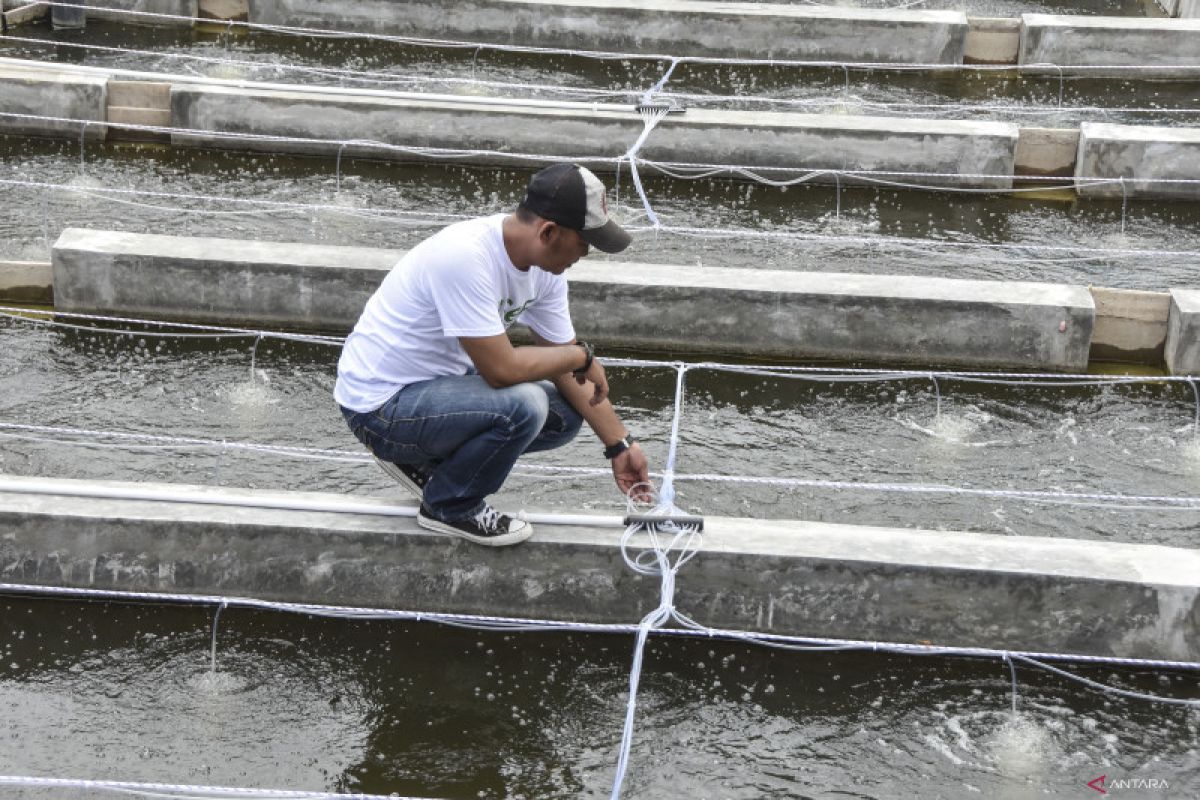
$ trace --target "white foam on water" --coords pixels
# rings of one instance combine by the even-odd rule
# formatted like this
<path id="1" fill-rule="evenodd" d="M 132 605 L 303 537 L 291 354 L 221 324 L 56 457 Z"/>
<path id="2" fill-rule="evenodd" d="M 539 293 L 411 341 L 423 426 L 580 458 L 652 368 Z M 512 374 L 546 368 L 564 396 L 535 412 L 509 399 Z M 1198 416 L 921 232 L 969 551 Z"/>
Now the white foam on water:
<path id="1" fill-rule="evenodd" d="M 77 189 L 100 189 L 105 187 L 104 182 L 97 178 L 85 173 L 86 174 L 78 174 L 66 181 L 66 185 Z"/>
<path id="2" fill-rule="evenodd" d="M 933 417 L 927 424 L 923 425 L 909 418 L 897 417 L 897 421 L 905 427 L 928 436 L 933 442 L 965 447 L 985 447 L 1004 444 L 1004 440 L 995 440 L 971 441 L 992 419 L 991 415 L 974 409 L 961 412 L 943 412 Z"/>
<path id="3" fill-rule="evenodd" d="M 190 676 L 187 681 L 187 685 L 197 693 L 210 696 L 224 696 L 237 694 L 245 690 L 247 683 L 244 679 L 230 673 L 206 669 L 200 673 Z"/>
<path id="4" fill-rule="evenodd" d="M 1057 767 L 1060 756 L 1058 744 L 1052 733 L 1035 719 L 1025 714 L 1019 712 L 1009 714 L 997 730 L 983 741 L 983 751 L 1000 774 L 1014 778 L 1033 779 L 1051 774 Z"/>
<path id="5" fill-rule="evenodd" d="M 228 386 L 222 393 L 236 416 L 252 417 L 282 402 L 282 396 L 269 384 L 269 378 L 264 370 L 255 370 L 250 380 L 242 381 Z"/>
<path id="6" fill-rule="evenodd" d="M 824 215 L 821 221 L 820 227 L 822 234 L 852 236 L 870 234 L 879 232 L 880 224 L 878 218 L 865 219 L 858 217 L 850 216 L 845 213 L 838 215 L 834 209 Z"/>
<path id="7" fill-rule="evenodd" d="M 217 79 L 234 80 L 242 79 L 247 77 L 247 69 L 240 65 L 229 63 L 222 63 L 218 64 L 213 64 L 204 68 L 203 72 L 206 77 Z"/>
<path id="8" fill-rule="evenodd" d="M 1189 474 L 1200 476 L 1200 438 L 1192 436 L 1183 440 L 1179 447 L 1180 454 L 1180 461 Z"/>

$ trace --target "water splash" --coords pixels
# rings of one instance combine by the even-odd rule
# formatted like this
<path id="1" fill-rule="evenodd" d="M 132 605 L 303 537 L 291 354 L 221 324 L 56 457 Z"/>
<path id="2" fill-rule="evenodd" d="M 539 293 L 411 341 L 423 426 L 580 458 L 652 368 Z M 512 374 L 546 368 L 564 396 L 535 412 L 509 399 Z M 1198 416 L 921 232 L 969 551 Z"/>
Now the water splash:
<path id="1" fill-rule="evenodd" d="M 219 63 L 205 66 L 202 70 L 203 74 L 210 78 L 228 80 L 239 80 L 247 77 L 248 71 L 246 67 L 232 63 Z"/>
<path id="2" fill-rule="evenodd" d="M 984 741 L 984 751 L 999 773 L 1009 777 L 1030 779 L 1047 774 L 1053 770 L 1061 755 L 1056 739 L 1050 731 L 1031 717 L 1021 712 L 1010 712 L 997 730 Z"/>
<path id="3" fill-rule="evenodd" d="M 212 696 L 226 696 L 239 694 L 247 690 L 248 684 L 245 679 L 226 672 L 214 672 L 206 670 L 190 677 L 187 681 L 187 685 L 197 693 Z"/>
<path id="4" fill-rule="evenodd" d="M 897 420 L 902 426 L 925 435 L 935 442 L 964 447 L 986 447 L 1006 444 L 1005 440 L 995 439 L 971 441 L 992 419 L 992 415 L 976 410 L 969 410 L 964 412 L 942 412 L 923 425 L 909 418 L 897 416 Z"/>
<path id="5" fill-rule="evenodd" d="M 266 370 L 257 367 L 257 359 L 258 349 L 262 342 L 262 337 L 258 336 L 251 349 L 247 381 L 235 383 L 228 387 L 225 393 L 231 405 L 236 409 L 249 412 L 252 416 L 270 406 L 279 404 L 282 400 L 270 386 L 270 378 Z"/>

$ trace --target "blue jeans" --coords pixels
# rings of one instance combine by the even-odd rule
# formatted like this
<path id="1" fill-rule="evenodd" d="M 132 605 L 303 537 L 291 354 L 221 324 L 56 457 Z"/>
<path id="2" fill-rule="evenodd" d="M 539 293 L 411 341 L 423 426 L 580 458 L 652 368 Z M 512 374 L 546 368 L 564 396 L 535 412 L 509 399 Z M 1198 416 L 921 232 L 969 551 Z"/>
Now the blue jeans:
<path id="1" fill-rule="evenodd" d="M 555 448 L 567 443 L 578 433 L 583 420 L 549 381 L 525 383 L 499 389 L 491 388 L 480 375 L 472 374 L 437 378 L 405 386 L 378 409 L 366 413 L 341 409 L 354 435 L 380 459 L 400 464 L 423 466 L 432 471 L 422 499 L 427 514 L 449 522 L 472 517 L 484 507 L 484 498 L 500 488 L 521 454 Z"/>

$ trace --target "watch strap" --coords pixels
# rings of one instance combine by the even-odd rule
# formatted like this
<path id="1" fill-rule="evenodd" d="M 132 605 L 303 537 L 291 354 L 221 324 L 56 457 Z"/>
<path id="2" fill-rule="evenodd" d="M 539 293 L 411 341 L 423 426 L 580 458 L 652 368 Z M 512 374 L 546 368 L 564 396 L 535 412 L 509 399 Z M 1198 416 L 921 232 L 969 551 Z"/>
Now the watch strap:
<path id="1" fill-rule="evenodd" d="M 583 349 L 586 354 L 586 359 L 584 364 L 579 368 L 572 371 L 572 374 L 580 377 L 586 374 L 592 365 L 594 360 L 594 349 L 590 343 L 583 341 L 577 341 L 575 344 Z"/>
<path id="2" fill-rule="evenodd" d="M 619 440 L 615 443 L 606 447 L 603 452 L 606 459 L 610 459 L 614 458 L 629 449 L 632 444 L 636 441 L 633 436 L 629 435 Z"/>

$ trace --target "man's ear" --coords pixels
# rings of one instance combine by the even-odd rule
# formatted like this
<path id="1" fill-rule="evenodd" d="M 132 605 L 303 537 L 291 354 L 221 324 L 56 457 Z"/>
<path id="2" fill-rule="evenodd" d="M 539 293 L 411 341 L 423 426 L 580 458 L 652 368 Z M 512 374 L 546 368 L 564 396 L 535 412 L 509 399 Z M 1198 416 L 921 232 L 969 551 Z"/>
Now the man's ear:
<path id="1" fill-rule="evenodd" d="M 547 246 L 552 243 L 558 232 L 559 225 L 552 221 L 543 219 L 539 221 L 537 229 L 537 238 L 542 245 Z"/>

